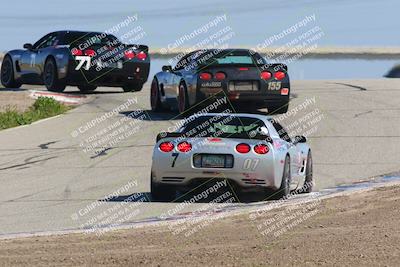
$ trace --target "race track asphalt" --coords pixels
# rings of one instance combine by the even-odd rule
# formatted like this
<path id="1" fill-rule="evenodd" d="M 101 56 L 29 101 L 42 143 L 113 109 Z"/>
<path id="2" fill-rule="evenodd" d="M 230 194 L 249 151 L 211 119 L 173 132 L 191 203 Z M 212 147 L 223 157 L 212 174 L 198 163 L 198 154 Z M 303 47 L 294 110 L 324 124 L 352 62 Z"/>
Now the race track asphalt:
<path id="1" fill-rule="evenodd" d="M 121 93 L 121 89 L 99 88 L 93 96 L 93 100 L 63 115 L 26 126 L 0 131 L 0 236 L 15 234 L 76 229 L 89 222 L 114 206 L 120 205 L 122 197 L 98 204 L 104 197 L 121 188 L 120 195 L 128 196 L 136 192 L 150 192 L 150 180 L 151 154 L 157 132 L 168 130 L 177 120 L 169 120 L 177 114 L 154 114 L 149 111 L 149 82 L 142 91 L 137 93 Z M 376 80 L 348 80 L 292 81 L 293 98 L 290 105 L 291 115 L 282 122 L 294 130 L 305 125 L 310 134 L 309 139 L 313 153 L 316 190 L 344 183 L 358 182 L 379 175 L 400 170 L 400 79 L 378 79 Z M 97 155 L 92 152 L 85 152 L 81 145 L 87 139 L 108 131 L 109 127 L 117 130 L 119 123 L 132 125 L 131 133 L 120 140 L 115 139 L 111 148 Z M 173 203 L 144 202 L 136 203 L 139 211 L 125 222 L 154 217 L 177 206 Z M 79 132 L 90 122 L 124 103 L 129 103 L 127 99 L 133 99 L 129 107 L 104 121 L 96 123 L 84 133 Z M 143 110 L 135 115 L 145 114 L 143 118 L 135 120 L 126 115 L 135 110 Z M 66 92 L 77 92 L 76 88 L 68 87 Z M 199 204 L 194 204 L 186 209 L 195 209 Z M 299 125 L 294 124 L 300 120 L 305 121 Z"/>

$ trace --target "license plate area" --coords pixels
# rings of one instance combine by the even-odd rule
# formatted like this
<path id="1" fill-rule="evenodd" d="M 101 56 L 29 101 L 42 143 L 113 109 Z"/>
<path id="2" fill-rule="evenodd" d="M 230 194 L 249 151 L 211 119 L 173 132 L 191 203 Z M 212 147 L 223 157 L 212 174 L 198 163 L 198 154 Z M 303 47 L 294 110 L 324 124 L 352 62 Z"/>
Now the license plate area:
<path id="1" fill-rule="evenodd" d="M 233 168 L 233 155 L 227 154 L 207 154 L 203 153 L 205 154 L 195 154 L 193 157 L 193 164 L 195 168 Z"/>
<path id="2" fill-rule="evenodd" d="M 259 82 L 257 81 L 231 81 L 229 84 L 229 91 L 259 91 Z"/>
<path id="3" fill-rule="evenodd" d="M 109 68 L 114 69 L 122 69 L 123 67 L 123 63 L 122 61 L 112 62 L 106 62 L 108 61 L 103 62 L 99 60 L 96 63 L 98 68 L 107 69 Z"/>

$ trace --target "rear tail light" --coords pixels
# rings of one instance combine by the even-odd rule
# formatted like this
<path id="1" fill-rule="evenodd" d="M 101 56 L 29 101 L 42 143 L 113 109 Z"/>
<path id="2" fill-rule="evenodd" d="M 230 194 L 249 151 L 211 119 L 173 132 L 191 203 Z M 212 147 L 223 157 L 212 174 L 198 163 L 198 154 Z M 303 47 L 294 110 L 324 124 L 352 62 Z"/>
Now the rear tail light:
<path id="1" fill-rule="evenodd" d="M 258 154 L 267 154 L 269 151 L 269 149 L 267 145 L 263 144 L 259 144 L 254 147 L 254 151 Z"/>
<path id="2" fill-rule="evenodd" d="M 281 91 L 281 95 L 288 95 L 289 93 L 289 89 L 287 88 L 282 88 Z"/>
<path id="3" fill-rule="evenodd" d="M 170 142 L 164 142 L 159 145 L 159 149 L 163 152 L 170 152 L 174 149 L 174 145 Z"/>
<path id="4" fill-rule="evenodd" d="M 261 79 L 267 80 L 271 78 L 272 76 L 272 74 L 271 73 L 267 71 L 262 71 L 260 75 Z"/>
<path id="5" fill-rule="evenodd" d="M 251 149 L 249 145 L 244 143 L 241 143 L 236 146 L 236 151 L 240 153 L 246 153 L 250 152 L 250 148 Z"/>
<path id="6" fill-rule="evenodd" d="M 124 55 L 126 59 L 130 60 L 134 58 L 135 57 L 135 53 L 134 52 L 130 50 L 126 50 L 125 52 L 124 50 Z"/>
<path id="7" fill-rule="evenodd" d="M 209 80 L 213 77 L 212 76 L 210 73 L 204 72 L 200 74 L 200 79 L 203 80 Z"/>
<path id="8" fill-rule="evenodd" d="M 144 52 L 142 51 L 137 54 L 137 58 L 140 60 L 145 60 L 147 58 L 147 54 Z"/>
<path id="9" fill-rule="evenodd" d="M 284 72 L 280 71 L 279 71 L 275 73 L 274 76 L 277 80 L 281 80 L 285 78 L 285 76 L 286 76 Z"/>
<path id="10" fill-rule="evenodd" d="M 192 145 L 189 143 L 185 141 L 183 142 L 182 142 L 177 145 L 177 149 L 181 152 L 188 152 L 192 149 Z"/>
<path id="11" fill-rule="evenodd" d="M 224 80 L 226 77 L 225 73 L 221 72 L 217 72 L 215 75 L 215 78 L 218 80 Z"/>
<path id="12" fill-rule="evenodd" d="M 76 48 L 73 48 L 71 51 L 72 55 L 77 56 L 82 56 L 83 55 L 83 51 Z"/>
<path id="13" fill-rule="evenodd" d="M 88 56 L 93 57 L 97 54 L 96 53 L 93 49 L 88 49 L 84 51 L 85 55 Z"/>

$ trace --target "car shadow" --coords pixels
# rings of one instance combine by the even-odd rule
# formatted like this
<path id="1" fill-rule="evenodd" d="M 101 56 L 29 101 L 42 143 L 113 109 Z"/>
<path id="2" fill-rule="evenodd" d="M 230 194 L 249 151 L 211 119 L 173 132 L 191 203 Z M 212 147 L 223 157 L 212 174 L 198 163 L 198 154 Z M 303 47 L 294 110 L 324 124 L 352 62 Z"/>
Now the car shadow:
<path id="1" fill-rule="evenodd" d="M 265 201 L 269 199 L 264 193 L 257 193 L 255 192 L 243 194 L 244 193 L 235 192 L 231 190 L 224 190 L 208 194 L 207 197 L 202 197 L 202 193 L 205 192 L 199 189 L 184 193 L 182 192 L 177 192 L 174 200 L 166 201 L 157 200 L 153 199 L 151 192 L 139 192 L 127 195 L 122 195 L 106 199 L 101 199 L 98 201 L 107 202 L 127 202 L 138 203 L 136 202 L 151 203 L 153 202 L 158 203 L 191 203 L 195 204 L 204 203 L 213 203 L 217 204 L 230 203 L 252 203 L 256 202 Z"/>
<path id="2" fill-rule="evenodd" d="M 136 109 L 138 110 L 134 110 L 119 112 L 119 114 L 126 116 L 130 118 L 135 119 L 146 121 L 162 121 L 175 120 L 182 119 L 180 118 L 178 113 L 170 112 L 158 113 L 160 112 L 154 112 L 151 110 L 142 110 Z"/>
<path id="3" fill-rule="evenodd" d="M 94 95 L 111 94 L 122 94 L 125 92 L 121 91 L 122 92 L 116 91 L 97 91 L 89 92 L 73 91 L 64 91 L 63 93 L 74 95 Z"/>
<path id="4" fill-rule="evenodd" d="M 22 92 L 30 90 L 31 89 L 17 88 L 6 88 L 0 87 L 0 92 Z"/>

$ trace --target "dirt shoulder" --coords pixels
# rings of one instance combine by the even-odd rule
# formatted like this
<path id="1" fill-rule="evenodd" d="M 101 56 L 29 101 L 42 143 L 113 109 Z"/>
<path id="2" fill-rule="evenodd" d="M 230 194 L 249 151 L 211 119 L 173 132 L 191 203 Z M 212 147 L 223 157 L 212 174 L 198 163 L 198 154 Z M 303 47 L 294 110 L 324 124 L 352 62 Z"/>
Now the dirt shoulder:
<path id="1" fill-rule="evenodd" d="M 92 235 L 74 234 L 59 236 L 16 239 L 0 241 L 0 265 L 38 265 L 45 266 L 63 265 L 67 266 L 86 265 L 112 265 L 181 266 L 203 265 L 208 266 L 289 266 L 293 265 L 306 266 L 324 265 L 349 266 L 398 266 L 400 259 L 400 231 L 399 222 L 400 186 L 389 186 L 351 195 L 333 198 L 301 205 L 309 205 L 305 208 L 311 216 L 280 235 L 275 236 L 271 233 L 263 236 L 260 225 L 266 225 L 266 220 L 288 210 L 284 208 L 262 213 L 250 219 L 249 215 L 244 215 L 222 219 L 187 237 L 182 234 L 173 235 L 167 226 L 115 231 L 107 233 L 100 237 Z M 297 212 L 292 208 L 291 213 Z"/>

